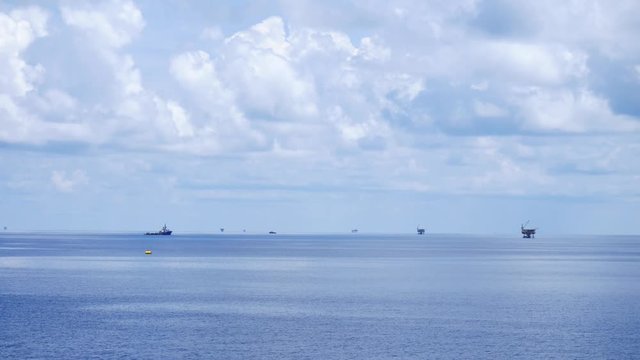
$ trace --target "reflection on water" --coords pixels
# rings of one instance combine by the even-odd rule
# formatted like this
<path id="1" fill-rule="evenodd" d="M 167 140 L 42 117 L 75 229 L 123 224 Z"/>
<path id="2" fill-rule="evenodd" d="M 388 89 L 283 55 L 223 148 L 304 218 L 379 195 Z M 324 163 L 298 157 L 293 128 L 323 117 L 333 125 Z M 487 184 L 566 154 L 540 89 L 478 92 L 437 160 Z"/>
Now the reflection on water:
<path id="1" fill-rule="evenodd" d="M 0 238 L 0 310 L 4 324 L 0 329 L 0 358 L 60 358 L 117 357 L 140 358 L 207 357 L 231 359 L 334 358 L 552 358 L 636 358 L 640 356 L 640 263 L 640 239 L 636 237 L 578 237 L 522 239 L 517 237 L 376 235 L 312 236 L 193 235 L 152 238 L 138 235 L 2 234 Z M 144 255 L 144 249 L 153 249 L 153 256 Z"/>

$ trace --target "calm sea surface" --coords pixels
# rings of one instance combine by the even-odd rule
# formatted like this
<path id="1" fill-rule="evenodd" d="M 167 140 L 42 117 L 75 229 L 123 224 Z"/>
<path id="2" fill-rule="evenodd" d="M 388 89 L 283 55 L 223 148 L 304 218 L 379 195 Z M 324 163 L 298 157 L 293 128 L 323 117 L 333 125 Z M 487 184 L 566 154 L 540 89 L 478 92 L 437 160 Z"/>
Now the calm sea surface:
<path id="1" fill-rule="evenodd" d="M 443 235 L 174 235 L 166 238 L 137 235 L 13 234 L 0 232 L 0 359 L 58 358 L 128 358 L 303 359 L 548 358 L 640 359 L 640 236 L 544 237 L 535 238 Z M 153 249 L 153 255 L 144 255 L 145 249 Z"/>

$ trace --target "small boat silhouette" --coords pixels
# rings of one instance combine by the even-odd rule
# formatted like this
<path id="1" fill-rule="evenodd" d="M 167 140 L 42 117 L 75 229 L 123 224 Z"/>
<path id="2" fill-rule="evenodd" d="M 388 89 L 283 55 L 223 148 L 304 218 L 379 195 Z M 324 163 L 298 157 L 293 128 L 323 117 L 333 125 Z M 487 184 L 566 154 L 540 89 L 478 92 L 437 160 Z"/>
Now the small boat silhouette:
<path id="1" fill-rule="evenodd" d="M 165 224 L 158 232 L 146 232 L 145 235 L 170 235 L 172 234 L 172 230 L 169 230 Z"/>

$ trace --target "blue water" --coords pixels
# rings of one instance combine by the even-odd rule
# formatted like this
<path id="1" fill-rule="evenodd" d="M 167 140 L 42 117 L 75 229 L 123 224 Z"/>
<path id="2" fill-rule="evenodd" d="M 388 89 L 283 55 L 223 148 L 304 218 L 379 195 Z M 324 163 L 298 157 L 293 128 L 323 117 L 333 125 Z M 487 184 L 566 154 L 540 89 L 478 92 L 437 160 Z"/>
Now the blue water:
<path id="1" fill-rule="evenodd" d="M 302 359 L 547 358 L 640 359 L 640 236 L 522 238 L 442 235 L 375 235 L 355 234 L 314 236 L 274 235 L 176 235 L 168 237 L 146 237 L 141 235 L 15 234 L 1 233 L 0 238 L 0 359 L 56 358 L 131 358 Z M 143 255 L 146 248 L 153 249 L 153 256 Z"/>

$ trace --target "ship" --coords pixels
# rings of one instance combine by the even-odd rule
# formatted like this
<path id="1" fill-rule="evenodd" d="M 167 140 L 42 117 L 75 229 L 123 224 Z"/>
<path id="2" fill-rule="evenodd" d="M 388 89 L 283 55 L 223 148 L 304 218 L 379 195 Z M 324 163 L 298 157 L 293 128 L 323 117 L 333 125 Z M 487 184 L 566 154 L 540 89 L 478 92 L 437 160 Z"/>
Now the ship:
<path id="1" fill-rule="evenodd" d="M 420 228 L 418 225 L 416 230 L 419 235 L 423 235 L 425 234 L 425 230 L 424 228 Z"/>
<path id="2" fill-rule="evenodd" d="M 172 234 L 172 230 L 169 230 L 165 224 L 158 232 L 146 232 L 145 235 L 170 235 Z"/>
<path id="3" fill-rule="evenodd" d="M 523 238 L 535 238 L 536 228 L 525 228 L 525 227 L 529 222 L 528 220 L 526 223 L 521 225 L 521 232 L 523 236 Z"/>

